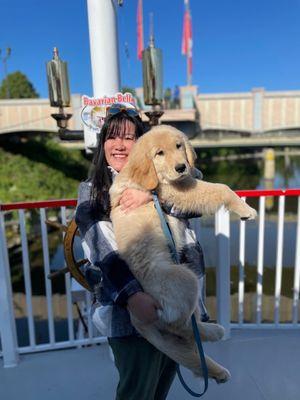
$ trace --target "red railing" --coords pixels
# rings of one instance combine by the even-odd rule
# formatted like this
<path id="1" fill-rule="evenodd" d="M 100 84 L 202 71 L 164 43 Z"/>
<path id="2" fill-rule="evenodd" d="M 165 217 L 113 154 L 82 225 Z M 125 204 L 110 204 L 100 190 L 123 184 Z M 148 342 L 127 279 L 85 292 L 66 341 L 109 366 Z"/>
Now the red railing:
<path id="1" fill-rule="evenodd" d="M 0 204 L 0 211 L 5 211 L 22 209 L 45 208 L 56 208 L 60 207 L 65 206 L 75 207 L 77 203 L 77 199 L 63 199 L 59 200 L 50 200 L 30 202 L 24 202 L 12 203 Z M 273 190 L 237 190 L 236 193 L 241 197 L 250 197 L 273 196 L 300 196 L 300 189 L 275 189 Z"/>
<path id="2" fill-rule="evenodd" d="M 63 199 L 61 200 L 48 200 L 44 201 L 26 202 L 8 203 L 4 204 L 0 204 L 0 211 L 6 211 L 24 209 L 45 208 L 56 208 L 66 206 L 71 206 L 75 207 L 77 203 L 77 199 Z"/>
<path id="3" fill-rule="evenodd" d="M 272 190 L 237 190 L 236 193 L 241 197 L 253 197 L 272 196 L 299 196 L 300 194 L 300 189 L 274 189 Z"/>

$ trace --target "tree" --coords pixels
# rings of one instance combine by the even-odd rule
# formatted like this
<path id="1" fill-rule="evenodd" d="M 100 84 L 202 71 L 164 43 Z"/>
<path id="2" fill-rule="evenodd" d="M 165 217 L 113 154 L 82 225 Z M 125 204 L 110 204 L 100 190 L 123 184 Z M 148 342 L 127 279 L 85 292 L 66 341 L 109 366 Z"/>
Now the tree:
<path id="1" fill-rule="evenodd" d="M 13 99 L 28 98 L 38 98 L 39 96 L 35 89 L 33 85 L 24 74 L 18 71 L 12 73 L 7 75 L 7 76 L 2 82 L 0 86 L 0 99 L 4 99 L 9 98 Z"/>
<path id="2" fill-rule="evenodd" d="M 166 109 L 170 109 L 171 108 L 171 104 L 172 92 L 170 88 L 167 88 L 164 93 L 164 97 L 165 107 Z"/>
<path id="3" fill-rule="evenodd" d="M 134 88 L 127 86 L 123 86 L 121 90 L 122 93 L 127 93 L 125 92 L 131 93 L 135 98 L 136 96 L 136 90 Z"/>
<path id="4" fill-rule="evenodd" d="M 136 99 L 138 108 L 140 108 L 141 110 L 142 106 L 141 101 L 139 97 L 137 96 L 136 91 L 135 89 L 127 86 L 123 86 L 121 90 L 122 93 L 126 93 L 127 92 L 132 94 L 135 99 Z"/>

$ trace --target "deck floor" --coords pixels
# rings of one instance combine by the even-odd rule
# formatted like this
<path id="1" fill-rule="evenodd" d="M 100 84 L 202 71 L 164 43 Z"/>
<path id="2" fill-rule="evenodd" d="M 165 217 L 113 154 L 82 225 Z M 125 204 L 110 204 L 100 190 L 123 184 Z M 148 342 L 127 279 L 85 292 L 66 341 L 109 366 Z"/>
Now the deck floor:
<path id="1" fill-rule="evenodd" d="M 214 381 L 210 381 L 208 391 L 203 398 L 207 400 L 241 400 L 298 400 L 300 396 L 300 334 L 299 330 L 279 331 L 233 331 L 232 339 L 214 344 L 210 343 L 205 344 L 206 353 L 229 369 L 233 377 L 227 384 L 217 385 Z M 115 367 L 110 359 L 107 344 L 97 346 L 27 355 L 21 356 L 20 364 L 14 368 L 3 368 L 3 361 L 0 359 L 0 399 L 6 400 L 113 400 L 118 377 Z M 183 400 L 192 398 L 181 386 L 177 377 L 169 393 L 168 400 Z M 185 370 L 184 374 L 192 388 L 199 391 L 203 386 L 203 381 L 193 378 L 192 374 Z"/>

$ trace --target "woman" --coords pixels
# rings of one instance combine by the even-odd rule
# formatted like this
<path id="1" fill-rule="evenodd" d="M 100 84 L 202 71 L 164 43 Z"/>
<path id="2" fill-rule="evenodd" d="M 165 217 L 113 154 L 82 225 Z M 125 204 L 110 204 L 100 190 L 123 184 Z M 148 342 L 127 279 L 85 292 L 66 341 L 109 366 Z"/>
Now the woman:
<path id="1" fill-rule="evenodd" d="M 107 337 L 114 354 L 115 363 L 120 375 L 120 380 L 118 385 L 116 399 L 121 400 L 160 400 L 165 399 L 175 375 L 176 363 L 159 351 L 139 335 L 131 324 L 128 310 L 145 323 L 153 323 L 157 318 L 157 310 L 160 306 L 155 299 L 145 293 L 139 283 L 134 277 L 126 263 L 119 257 L 110 219 L 109 189 L 116 174 L 121 171 L 127 161 L 134 142 L 144 133 L 142 122 L 135 108 L 116 104 L 110 108 L 104 125 L 101 131 L 99 143 L 94 159 L 95 169 L 91 180 L 80 184 L 76 219 L 83 241 L 84 250 L 91 264 L 86 270 L 85 275 L 93 291 L 96 301 L 94 305 L 93 320 L 98 329 Z M 152 200 L 151 193 L 130 189 L 124 192 L 120 202 L 125 212 L 148 202 Z M 202 251 L 197 255 L 201 265 L 200 275 L 204 276 L 204 267 Z M 185 263 L 188 259 L 188 254 L 191 249 L 189 241 L 186 254 L 182 255 Z M 192 257 L 196 256 L 193 249 Z M 205 320 L 207 315 L 204 307 Z M 199 245 L 195 242 L 197 250 Z"/>

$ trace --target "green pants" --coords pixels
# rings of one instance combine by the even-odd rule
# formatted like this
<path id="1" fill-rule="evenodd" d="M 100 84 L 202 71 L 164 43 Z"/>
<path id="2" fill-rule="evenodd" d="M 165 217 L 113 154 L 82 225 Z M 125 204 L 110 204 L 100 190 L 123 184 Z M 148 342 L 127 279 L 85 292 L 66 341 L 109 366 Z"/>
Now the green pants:
<path id="1" fill-rule="evenodd" d="M 176 366 L 175 362 L 162 353 L 143 338 L 139 337 L 124 337 L 122 338 L 109 338 L 108 340 L 114 354 L 115 360 L 115 364 L 119 373 L 119 381 L 117 389 L 116 400 L 165 400 L 176 373 Z"/>

